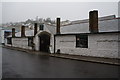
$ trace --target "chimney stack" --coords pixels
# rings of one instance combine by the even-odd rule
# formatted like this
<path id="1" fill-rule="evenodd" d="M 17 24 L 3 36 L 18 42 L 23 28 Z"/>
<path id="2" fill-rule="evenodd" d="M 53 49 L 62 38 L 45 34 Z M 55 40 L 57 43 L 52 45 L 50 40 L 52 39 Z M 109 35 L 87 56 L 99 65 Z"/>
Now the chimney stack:
<path id="1" fill-rule="evenodd" d="M 90 11 L 89 14 L 89 29 L 91 33 L 98 33 L 98 11 L 96 10 L 92 11 Z"/>
<path id="2" fill-rule="evenodd" d="M 21 37 L 25 37 L 25 26 L 22 26 L 21 29 Z"/>
<path id="3" fill-rule="evenodd" d="M 56 27 L 57 25 L 56 30 L 56 34 L 60 34 L 60 18 L 57 18 L 57 22 L 56 20 L 57 24 Z"/>
<path id="4" fill-rule="evenodd" d="M 37 33 L 37 25 L 39 24 L 35 23 L 34 24 L 34 37 Z"/>
<path id="5" fill-rule="evenodd" d="M 12 28 L 12 37 L 15 37 L 15 28 Z"/>

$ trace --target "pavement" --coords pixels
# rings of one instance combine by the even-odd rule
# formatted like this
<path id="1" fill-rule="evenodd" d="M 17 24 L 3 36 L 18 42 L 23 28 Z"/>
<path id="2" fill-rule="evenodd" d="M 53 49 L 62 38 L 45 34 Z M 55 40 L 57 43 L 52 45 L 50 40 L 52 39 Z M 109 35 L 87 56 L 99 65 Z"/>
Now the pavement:
<path id="1" fill-rule="evenodd" d="M 120 59 L 112 58 L 107 58 L 99 57 L 85 56 L 76 55 L 64 54 L 60 54 L 62 53 L 58 54 L 55 53 L 49 54 L 45 52 L 42 52 L 42 53 L 38 51 L 36 51 L 25 49 L 13 47 L 5 46 L 2 47 L 5 48 L 16 50 L 21 51 L 22 51 L 32 54 L 40 55 L 44 55 L 53 57 L 62 58 L 76 60 L 84 61 L 97 63 L 106 64 L 115 65 L 120 66 Z"/>

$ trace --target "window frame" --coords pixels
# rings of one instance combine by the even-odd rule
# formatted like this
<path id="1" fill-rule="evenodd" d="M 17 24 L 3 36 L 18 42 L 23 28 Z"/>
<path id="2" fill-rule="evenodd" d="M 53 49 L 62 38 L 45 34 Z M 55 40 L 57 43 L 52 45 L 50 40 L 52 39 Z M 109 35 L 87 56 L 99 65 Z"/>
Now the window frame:
<path id="1" fill-rule="evenodd" d="M 81 34 L 83 35 L 80 34 L 78 35 L 76 35 L 76 44 L 76 48 L 88 48 L 88 35 L 83 34 L 85 35 Z M 79 38 L 81 40 L 77 40 Z M 80 45 L 81 45 L 81 46 L 80 47 Z"/>
<path id="2" fill-rule="evenodd" d="M 44 30 L 44 24 L 40 24 L 39 26 L 39 30 Z"/>

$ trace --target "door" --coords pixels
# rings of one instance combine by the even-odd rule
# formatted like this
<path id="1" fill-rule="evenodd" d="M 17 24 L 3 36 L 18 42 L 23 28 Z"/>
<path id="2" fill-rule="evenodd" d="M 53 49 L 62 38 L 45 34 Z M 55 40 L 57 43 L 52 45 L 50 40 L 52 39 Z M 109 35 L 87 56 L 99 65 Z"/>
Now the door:
<path id="1" fill-rule="evenodd" d="M 49 52 L 50 40 L 50 36 L 47 34 L 41 34 L 39 38 L 40 40 L 40 51 L 47 52 Z"/>

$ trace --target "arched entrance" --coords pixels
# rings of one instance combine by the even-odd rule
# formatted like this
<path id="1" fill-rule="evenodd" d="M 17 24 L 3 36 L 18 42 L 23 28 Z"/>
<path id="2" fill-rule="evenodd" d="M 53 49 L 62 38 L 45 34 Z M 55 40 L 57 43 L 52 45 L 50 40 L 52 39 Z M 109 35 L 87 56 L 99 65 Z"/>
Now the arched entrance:
<path id="1" fill-rule="evenodd" d="M 45 52 L 49 52 L 50 40 L 50 33 L 46 32 L 42 32 L 41 34 L 40 32 L 39 39 L 39 46 L 40 44 L 39 50 Z"/>

